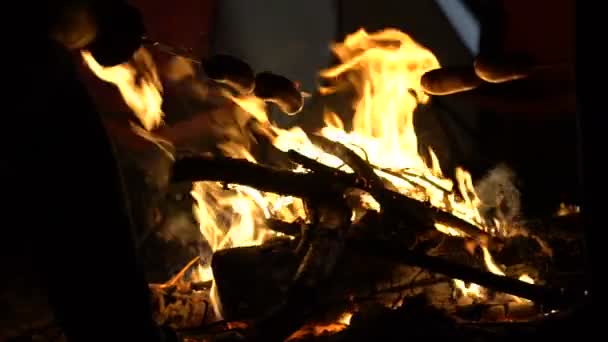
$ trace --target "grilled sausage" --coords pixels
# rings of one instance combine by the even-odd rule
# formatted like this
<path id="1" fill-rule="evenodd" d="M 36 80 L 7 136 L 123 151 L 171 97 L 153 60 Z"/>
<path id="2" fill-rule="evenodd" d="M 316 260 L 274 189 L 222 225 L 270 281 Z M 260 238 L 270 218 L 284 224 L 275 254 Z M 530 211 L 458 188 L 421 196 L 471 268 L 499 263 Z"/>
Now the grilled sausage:
<path id="1" fill-rule="evenodd" d="M 265 101 L 276 104 L 284 113 L 291 115 L 298 113 L 303 107 L 304 102 L 302 94 L 295 83 L 285 77 L 273 74 L 269 72 L 263 72 L 256 75 L 254 94 Z"/>
<path id="2" fill-rule="evenodd" d="M 446 67 L 440 69 L 432 70 L 424 74 L 421 79 L 421 85 L 425 92 L 432 95 L 448 95 L 474 89 L 482 84 L 483 80 L 479 78 L 471 67 Z"/>
<path id="3" fill-rule="evenodd" d="M 523 58 L 498 58 L 477 57 L 474 62 L 474 66 L 475 74 L 484 81 L 491 83 L 501 83 L 526 78 L 530 72 L 531 64 Z"/>
<path id="4" fill-rule="evenodd" d="M 203 69 L 208 77 L 216 82 L 225 84 L 244 94 L 250 93 L 254 89 L 255 83 L 255 77 L 252 68 L 246 63 L 232 56 L 217 54 L 208 59 L 202 61 L 202 65 Z"/>

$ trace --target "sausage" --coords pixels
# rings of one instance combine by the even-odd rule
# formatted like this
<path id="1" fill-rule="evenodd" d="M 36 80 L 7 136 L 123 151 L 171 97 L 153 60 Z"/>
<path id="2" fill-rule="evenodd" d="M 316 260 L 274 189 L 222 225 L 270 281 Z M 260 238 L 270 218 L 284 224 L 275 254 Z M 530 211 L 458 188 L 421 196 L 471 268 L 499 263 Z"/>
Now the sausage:
<path id="1" fill-rule="evenodd" d="M 510 58 L 499 58 L 477 57 L 474 62 L 474 69 L 477 76 L 483 80 L 490 83 L 501 83 L 526 78 L 529 74 L 531 70 L 531 64 L 523 58 L 512 57 Z"/>
<path id="2" fill-rule="evenodd" d="M 202 61 L 202 67 L 206 75 L 215 82 L 226 84 L 243 94 L 247 94 L 252 92 L 255 85 L 255 77 L 252 68 L 246 63 L 234 57 L 227 55 L 218 54 Z"/>
<path id="3" fill-rule="evenodd" d="M 263 72 L 256 75 L 255 82 L 254 94 L 265 101 L 276 104 L 284 113 L 291 115 L 295 114 L 301 111 L 303 107 L 304 101 L 302 94 L 295 83 L 285 77 L 273 74 L 269 72 Z"/>
<path id="4" fill-rule="evenodd" d="M 97 24 L 97 34 L 95 40 L 85 48 L 90 52 L 99 64 L 105 67 L 117 65 L 128 61 L 143 43 L 143 38 L 146 31 L 142 17 L 139 11 L 134 7 L 126 3 L 118 2 L 93 2 L 98 5 L 92 9 L 93 14 Z"/>
<path id="5" fill-rule="evenodd" d="M 424 74 L 421 79 L 421 85 L 425 92 L 432 95 L 448 95 L 474 89 L 482 84 L 483 80 L 479 78 L 471 67 L 446 67 L 444 68 L 432 70 Z"/>

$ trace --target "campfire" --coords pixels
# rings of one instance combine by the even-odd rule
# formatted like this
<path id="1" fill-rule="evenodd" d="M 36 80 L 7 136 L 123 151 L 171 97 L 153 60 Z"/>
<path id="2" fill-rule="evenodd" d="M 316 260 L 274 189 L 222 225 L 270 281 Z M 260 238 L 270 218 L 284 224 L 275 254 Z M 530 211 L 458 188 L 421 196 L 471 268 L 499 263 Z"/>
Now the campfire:
<path id="1" fill-rule="evenodd" d="M 563 205 L 555 218 L 538 222 L 509 218 L 497 197 L 490 203 L 481 199 L 471 176 L 463 167 L 445 171 L 433 150 L 421 151 L 414 126 L 414 110 L 433 101 L 419 86 L 422 74 L 441 65 L 433 53 L 402 32 L 390 29 L 372 33 L 360 29 L 332 47 L 340 63 L 319 73 L 325 85 L 319 89 L 320 94 L 341 93 L 354 94 L 352 123 L 345 124 L 338 113 L 326 112 L 322 130 L 309 133 L 298 127 L 287 130 L 275 126 L 268 116 L 268 105 L 283 104 L 278 98 L 264 98 L 256 91 L 218 81 L 219 93 L 236 106 L 235 115 L 242 130 L 218 126 L 226 138 L 217 144 L 218 153 L 181 155 L 163 147 L 174 159 L 170 182 L 192 184 L 193 211 L 202 235 L 214 253 L 197 257 L 164 284 L 151 284 L 157 321 L 177 329 L 185 338 L 194 341 L 210 340 L 234 332 L 263 341 L 286 340 L 295 341 L 327 337 L 348 339 L 365 331 L 403 325 L 449 327 L 444 333 L 469 329 L 473 323 L 542 320 L 570 309 L 584 291 L 564 285 L 573 283 L 561 276 L 555 261 L 564 253 L 572 255 L 576 238 L 577 211 Z M 143 47 L 135 56 L 133 63 L 107 68 L 100 67 L 89 53 L 83 53 L 84 61 L 100 79 L 116 84 L 147 132 L 140 128 L 137 132 L 159 144 L 152 131 L 162 123 L 161 90 L 153 62 Z M 252 147 L 251 140 L 267 151 L 261 158 Z M 488 331 L 466 332 L 496 338 Z"/>

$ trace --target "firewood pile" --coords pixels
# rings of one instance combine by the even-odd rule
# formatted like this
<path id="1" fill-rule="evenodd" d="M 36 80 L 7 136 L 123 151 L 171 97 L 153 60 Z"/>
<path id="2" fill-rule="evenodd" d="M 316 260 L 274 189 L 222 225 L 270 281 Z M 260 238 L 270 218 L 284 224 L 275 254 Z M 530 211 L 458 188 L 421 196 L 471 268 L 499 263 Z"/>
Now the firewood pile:
<path id="1" fill-rule="evenodd" d="M 505 193 L 495 194 L 496 200 L 480 200 L 469 172 L 457 167 L 454 180 L 443 175 L 437 157 L 429 145 L 429 157 L 421 155 L 414 123 L 414 110 L 429 105 L 429 96 L 420 86 L 423 73 L 441 66 L 435 56 L 402 32 L 389 29 L 370 34 L 360 29 L 332 48 L 341 63 L 320 73 L 328 85 L 318 89 L 319 94 L 350 94 L 354 96 L 352 126 L 348 130 L 337 113 L 325 113 L 325 126 L 315 135 L 298 128 L 287 130 L 274 125 L 265 107 L 269 102 L 291 116 L 304 108 L 304 95 L 295 82 L 267 72 L 255 73 L 245 64 L 226 55 L 201 62 L 210 80 L 224 86 L 219 94 L 237 109 L 230 115 L 209 121 L 218 139 L 209 154 L 184 154 L 171 148 L 171 185 L 190 188 L 199 235 L 203 235 L 209 255 L 200 252 L 167 282 L 149 284 L 157 323 L 175 329 L 184 341 L 355 341 L 451 338 L 480 341 L 562 337 L 579 329 L 587 318 L 580 307 L 588 298 L 580 268 L 582 264 L 582 232 L 577 213 L 524 223 L 503 207 Z M 138 249 L 155 228 L 169 220 L 147 206 L 163 206 L 159 198 L 140 207 Z M 157 101 L 146 105 L 156 113 L 162 113 L 160 92 Z M 151 130 L 154 125 L 132 107 L 145 128 Z M 125 87 L 124 81 L 107 79 L 100 69 L 97 76 Z"/>
<path id="2" fill-rule="evenodd" d="M 373 166 L 341 144 L 320 137 L 314 141 L 356 171 L 348 173 L 327 167 L 294 151 L 284 154 L 291 166 L 257 164 L 225 157 L 189 156 L 176 160 L 171 177 L 174 183 L 205 181 L 244 185 L 268 192 L 301 198 L 305 201 L 309 219 L 289 222 L 268 218 L 265 225 L 280 234 L 258 246 L 230 248 L 216 251 L 212 258 L 213 285 L 192 280 L 200 261 L 197 257 L 170 281 L 162 285 L 152 285 L 158 322 L 172 326 L 189 341 L 209 341 L 235 337 L 258 341 L 320 341 L 389 340 L 407 326 L 408 336 L 477 338 L 482 340 L 509 338 L 552 329 L 557 316 L 565 315 L 585 298 L 581 275 L 575 271 L 581 262 L 581 228 L 576 214 L 529 223 L 510 236 L 494 236 L 453 215 L 393 190 L 374 174 Z M 485 271 L 481 246 L 486 246 L 504 270 L 504 276 Z M 466 297 L 455 285 L 453 279 L 483 287 L 483 297 Z M 362 207 L 355 193 L 369 193 L 380 203 L 380 211 Z M 463 232 L 462 236 L 451 236 L 438 232 L 433 225 L 438 221 Z M 523 273 L 540 280 L 533 284 L 518 279 Z M 221 313 L 215 312 L 210 304 L 214 299 L 221 303 Z M 296 165 L 304 167 L 307 172 L 292 172 Z"/>
<path id="3" fill-rule="evenodd" d="M 434 55 L 400 32 L 390 29 L 370 34 L 361 29 L 332 48 L 342 64 L 320 72 L 329 85 L 318 92 L 352 94 L 354 111 L 351 128 L 347 130 L 339 115 L 326 112 L 324 128 L 315 133 L 277 128 L 269 118 L 262 102 L 274 97 L 256 91 L 224 93 L 236 105 L 235 130 L 222 123 L 217 128 L 222 137 L 211 154 L 177 155 L 169 176 L 174 186 L 191 185 L 199 229 L 213 252 L 209 261 L 196 257 L 168 283 L 152 286 L 158 322 L 173 327 L 186 341 L 360 341 L 417 338 L 453 338 L 483 341 L 563 334 L 563 329 L 581 321 L 577 308 L 587 297 L 580 268 L 582 262 L 582 233 L 577 214 L 526 222 L 517 217 L 517 194 L 507 192 L 500 184 L 476 189 L 469 173 L 457 167 L 454 180 L 444 177 L 437 157 L 429 146 L 429 157 L 421 155 L 414 126 L 414 108 L 429 108 L 429 96 L 420 89 L 420 76 L 426 71 L 440 66 Z M 289 89 L 287 98 L 301 98 L 293 82 L 269 82 L 279 89 Z M 302 109 L 300 101 L 284 112 L 290 115 Z M 263 229 L 264 240 L 250 232 Z"/>

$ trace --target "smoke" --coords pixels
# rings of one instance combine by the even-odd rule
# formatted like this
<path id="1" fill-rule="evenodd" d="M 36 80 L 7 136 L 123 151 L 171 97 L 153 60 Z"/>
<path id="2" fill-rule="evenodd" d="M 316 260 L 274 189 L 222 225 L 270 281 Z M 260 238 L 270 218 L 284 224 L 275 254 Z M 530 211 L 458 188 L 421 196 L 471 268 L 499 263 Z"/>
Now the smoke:
<path id="1" fill-rule="evenodd" d="M 514 171 L 504 164 L 500 164 L 487 172 L 485 176 L 476 183 L 475 188 L 482 203 L 479 209 L 483 218 L 491 221 L 494 217 L 504 223 L 513 223 L 519 217 L 521 208 L 521 197 L 520 192 L 516 185 L 516 176 Z"/>
<path id="2" fill-rule="evenodd" d="M 168 213 L 170 216 L 166 219 L 164 224 L 158 233 L 159 237 L 168 241 L 170 240 L 178 242 L 184 245 L 194 242 L 199 241 L 201 238 L 200 232 L 196 224 L 189 213 L 184 211 L 185 212 L 176 212 Z"/>

